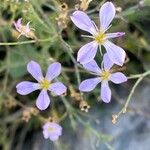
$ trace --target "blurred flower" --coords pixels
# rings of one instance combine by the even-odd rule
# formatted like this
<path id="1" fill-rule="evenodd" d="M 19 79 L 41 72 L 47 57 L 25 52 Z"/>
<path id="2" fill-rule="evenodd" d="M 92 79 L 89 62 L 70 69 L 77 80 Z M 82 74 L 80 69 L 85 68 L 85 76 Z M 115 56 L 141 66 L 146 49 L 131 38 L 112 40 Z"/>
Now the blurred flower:
<path id="1" fill-rule="evenodd" d="M 111 70 L 110 70 L 113 65 L 113 63 L 109 58 L 107 53 L 105 54 L 104 55 L 103 60 L 102 65 L 103 63 L 103 68 L 100 69 L 95 60 L 93 60 L 88 63 L 83 65 L 84 68 L 91 72 L 95 73 L 98 77 L 89 79 L 82 81 L 82 82 L 79 86 L 79 90 L 84 92 L 88 92 L 93 90 L 97 85 L 97 84 L 101 82 L 101 98 L 105 103 L 109 103 L 111 99 L 111 91 L 108 84 L 108 81 L 111 81 L 116 84 L 119 84 L 124 82 L 127 81 L 127 78 L 123 73 L 119 72 L 111 73 Z"/>
<path id="2" fill-rule="evenodd" d="M 16 106 L 17 105 L 16 101 L 12 100 L 13 99 L 9 99 L 5 101 L 4 102 L 4 106 L 7 108 L 12 108 Z"/>
<path id="3" fill-rule="evenodd" d="M 68 5 L 65 3 L 63 3 L 60 7 L 59 16 L 56 18 L 58 25 L 59 26 L 64 29 L 67 27 L 68 21 L 68 13 L 69 9 L 68 11 Z"/>
<path id="4" fill-rule="evenodd" d="M 28 107 L 23 111 L 22 116 L 22 120 L 26 122 L 28 122 L 32 116 L 37 116 L 39 112 L 38 110 L 32 107 Z"/>
<path id="5" fill-rule="evenodd" d="M 88 112 L 90 108 L 90 106 L 86 101 L 82 100 L 80 102 L 79 108 L 80 106 L 81 111 Z"/>
<path id="6" fill-rule="evenodd" d="M 75 7 L 76 9 L 84 11 L 87 10 L 89 5 L 92 0 L 80 0 L 80 4 L 77 4 Z"/>
<path id="7" fill-rule="evenodd" d="M 117 120 L 118 116 L 116 115 L 112 115 L 112 123 L 115 124 L 117 123 Z"/>
<path id="8" fill-rule="evenodd" d="M 98 29 L 98 28 L 95 24 L 87 15 L 87 14 L 82 11 L 76 11 L 72 14 L 71 19 L 73 22 L 77 27 L 90 33 L 93 36 L 86 36 L 84 37 L 89 37 L 95 40 L 89 43 L 88 43 L 82 47 L 80 49 L 78 53 L 77 60 L 78 61 L 82 64 L 84 64 L 90 62 L 95 56 L 97 52 L 98 47 L 99 45 L 100 51 L 102 45 L 104 46 L 108 54 L 108 56 L 112 62 L 118 65 L 122 66 L 124 62 L 126 53 L 125 52 L 124 50 L 116 45 L 109 41 L 109 39 L 119 37 L 124 35 L 126 33 L 122 32 L 110 33 L 104 33 L 110 28 L 110 24 L 113 19 L 115 16 L 116 11 L 114 5 L 110 2 L 105 2 L 100 9 L 99 13 L 100 23 L 100 29 Z"/>
<path id="9" fill-rule="evenodd" d="M 80 101 L 79 102 L 82 100 L 81 95 L 78 91 L 77 93 L 74 88 L 70 85 L 69 88 L 70 92 L 70 96 L 76 101 Z"/>
<path id="10" fill-rule="evenodd" d="M 58 76 L 61 72 L 61 64 L 57 62 L 53 63 L 50 66 L 49 64 L 48 70 L 46 74 L 46 77 L 44 78 L 40 67 L 39 64 L 34 61 L 30 61 L 27 66 L 27 69 L 30 74 L 39 82 L 37 83 L 30 82 L 28 81 L 24 81 L 20 83 L 16 86 L 17 90 L 18 93 L 22 95 L 26 95 L 36 90 L 40 89 L 41 91 L 38 97 L 36 102 L 36 106 L 41 110 L 45 110 L 49 105 L 50 103 L 50 99 L 48 95 L 47 90 L 48 90 L 52 92 L 57 95 L 61 95 L 66 92 L 66 88 L 64 84 L 60 82 L 58 82 L 52 83 L 51 81 Z"/>
<path id="11" fill-rule="evenodd" d="M 16 29 L 20 34 L 19 34 L 18 38 L 22 35 L 27 37 L 28 38 L 32 38 L 32 39 L 36 38 L 34 34 L 31 30 L 35 30 L 34 29 L 29 27 L 30 22 L 29 22 L 25 25 L 26 26 L 22 25 L 21 20 L 22 22 L 22 18 L 18 19 L 15 23 L 14 21 L 14 25 Z"/>
<path id="12" fill-rule="evenodd" d="M 54 141 L 58 140 L 59 136 L 63 135 L 62 134 L 62 128 L 59 124 L 52 122 L 48 122 L 44 124 L 43 129 L 43 134 L 45 139 L 49 139 L 48 138 L 52 141 Z"/>

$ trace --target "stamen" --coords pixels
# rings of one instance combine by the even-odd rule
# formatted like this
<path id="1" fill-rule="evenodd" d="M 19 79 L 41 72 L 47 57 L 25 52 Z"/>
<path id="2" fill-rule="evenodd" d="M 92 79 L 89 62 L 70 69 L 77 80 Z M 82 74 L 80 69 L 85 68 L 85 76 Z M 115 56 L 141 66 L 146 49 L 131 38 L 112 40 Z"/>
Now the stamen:
<path id="1" fill-rule="evenodd" d="M 99 45 L 99 48 L 101 56 L 103 56 L 102 49 L 101 50 L 101 45 Z"/>
<path id="2" fill-rule="evenodd" d="M 41 89 L 46 89 L 47 90 L 49 88 L 50 84 L 51 83 L 47 80 L 45 79 L 41 81 L 40 84 Z"/>
<path id="3" fill-rule="evenodd" d="M 111 74 L 109 71 L 102 71 L 100 74 L 101 79 L 103 80 L 107 80 L 108 81 Z"/>
<path id="4" fill-rule="evenodd" d="M 48 132 L 51 132 L 55 130 L 54 128 L 50 127 L 48 128 Z"/>
<path id="5" fill-rule="evenodd" d="M 103 44 L 105 40 L 106 35 L 104 33 L 100 32 L 99 31 L 98 35 L 95 36 L 95 41 L 99 44 Z"/>
<path id="6" fill-rule="evenodd" d="M 80 35 L 83 37 L 90 38 L 94 39 L 94 37 L 89 35 Z"/>

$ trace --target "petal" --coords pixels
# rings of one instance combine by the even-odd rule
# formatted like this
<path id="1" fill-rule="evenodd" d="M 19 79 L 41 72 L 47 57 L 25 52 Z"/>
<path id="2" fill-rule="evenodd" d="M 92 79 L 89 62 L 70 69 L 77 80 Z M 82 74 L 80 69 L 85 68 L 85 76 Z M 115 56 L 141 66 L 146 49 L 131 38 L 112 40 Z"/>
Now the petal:
<path id="1" fill-rule="evenodd" d="M 54 141 L 58 140 L 59 136 L 57 135 L 52 135 L 48 137 L 50 138 L 49 139 L 52 141 Z"/>
<path id="2" fill-rule="evenodd" d="M 40 65 L 36 62 L 34 61 L 30 61 L 27 65 L 27 69 L 30 74 L 38 81 L 40 81 L 44 78 L 43 77 Z"/>
<path id="3" fill-rule="evenodd" d="M 100 21 L 100 30 L 102 31 L 106 31 L 109 26 L 111 22 L 115 16 L 116 11 L 114 6 L 112 2 L 108 2 L 104 3 L 100 9 L 99 13 Z"/>
<path id="4" fill-rule="evenodd" d="M 30 22 L 28 22 L 25 28 L 25 32 L 27 33 L 30 32 L 30 25 L 29 27 Z"/>
<path id="5" fill-rule="evenodd" d="M 122 73 L 121 72 L 117 72 L 112 74 L 111 75 L 109 79 L 114 83 L 117 84 L 119 84 L 127 81 L 127 77 Z"/>
<path id="6" fill-rule="evenodd" d="M 94 24 L 93 24 L 91 19 L 89 18 L 87 14 L 82 11 L 76 11 L 72 14 L 71 19 L 75 25 L 79 28 L 88 32 L 92 34 L 95 34 L 96 32 L 96 30 Z"/>
<path id="7" fill-rule="evenodd" d="M 62 135 L 62 128 L 59 124 L 52 122 L 54 123 L 50 126 L 54 127 L 55 131 L 54 129 L 53 134 L 60 135 L 58 136 Z"/>
<path id="8" fill-rule="evenodd" d="M 43 133 L 44 138 L 47 139 L 49 138 L 49 134 L 47 130 L 44 130 Z"/>
<path id="9" fill-rule="evenodd" d="M 93 59 L 94 59 L 95 56 L 98 48 L 98 44 L 94 41 L 93 41 L 89 43 L 88 43 L 79 49 L 81 50 L 78 51 L 77 60 L 77 61 L 81 63 L 82 64 L 88 63 L 89 62 Z"/>
<path id="10" fill-rule="evenodd" d="M 18 84 L 17 83 L 16 89 L 17 87 L 17 93 L 21 94 L 22 95 L 26 95 L 38 89 L 40 89 L 40 87 L 38 83 L 28 82 L 29 81 L 24 81 L 22 82 Z"/>
<path id="11" fill-rule="evenodd" d="M 63 83 L 59 82 L 57 82 L 52 84 L 51 83 L 49 90 L 55 94 L 57 95 L 61 95 L 66 92 L 67 88 L 66 87 Z"/>
<path id="12" fill-rule="evenodd" d="M 109 59 L 111 58 L 109 58 L 107 53 L 105 53 L 103 57 L 104 70 L 110 70 L 114 63 Z"/>
<path id="13" fill-rule="evenodd" d="M 36 101 L 36 105 L 40 110 L 44 110 L 48 107 L 50 103 L 50 99 L 46 90 L 42 90 L 39 95 Z"/>
<path id="14" fill-rule="evenodd" d="M 17 31 L 18 30 L 19 30 L 22 25 L 21 24 L 22 18 L 19 18 L 15 23 L 14 21 L 14 25 Z"/>
<path id="15" fill-rule="evenodd" d="M 57 62 L 54 63 L 50 64 L 48 68 L 47 74 L 46 75 L 46 79 L 50 80 L 50 81 L 57 77 L 57 75 L 58 77 L 61 72 L 61 64 Z"/>
<path id="16" fill-rule="evenodd" d="M 101 71 L 101 70 L 97 64 L 95 60 L 90 61 L 89 63 L 83 64 L 83 67 L 87 70 L 92 72 L 97 73 L 99 74 Z"/>
<path id="17" fill-rule="evenodd" d="M 61 135 L 62 133 L 62 127 L 58 124 L 54 122 L 48 122 L 43 126 L 43 130 L 48 130 L 50 127 L 53 128 L 55 129 L 49 133 L 52 135 L 52 134 Z"/>
<path id="18" fill-rule="evenodd" d="M 114 38 L 123 36 L 124 34 L 125 36 L 125 32 L 117 32 L 115 33 L 107 33 L 106 35 L 106 39 Z"/>
<path id="19" fill-rule="evenodd" d="M 103 81 L 101 84 L 101 98 L 105 103 L 109 103 L 111 99 L 111 90 L 110 89 L 107 81 Z"/>
<path id="20" fill-rule="evenodd" d="M 116 64 L 120 66 L 122 66 L 125 60 L 126 53 L 125 52 L 122 48 L 116 45 L 109 41 L 107 41 L 103 44 L 106 49 L 108 55 L 111 61 Z"/>
<path id="21" fill-rule="evenodd" d="M 89 79 L 82 81 L 80 85 L 79 86 L 79 90 L 84 92 L 88 92 L 93 90 L 97 85 L 97 84 L 101 82 L 101 79 L 99 78 L 93 78 Z"/>

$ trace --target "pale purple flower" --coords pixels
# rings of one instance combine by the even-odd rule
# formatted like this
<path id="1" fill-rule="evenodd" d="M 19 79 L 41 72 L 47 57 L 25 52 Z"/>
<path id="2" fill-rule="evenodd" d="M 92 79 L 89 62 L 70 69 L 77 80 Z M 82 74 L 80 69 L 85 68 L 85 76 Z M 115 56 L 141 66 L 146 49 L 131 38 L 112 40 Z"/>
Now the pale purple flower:
<path id="1" fill-rule="evenodd" d="M 59 136 L 63 135 L 62 134 L 62 128 L 59 124 L 52 122 L 48 122 L 44 124 L 43 129 L 43 135 L 45 139 L 51 139 L 49 140 L 54 141 L 58 140 Z"/>
<path id="2" fill-rule="evenodd" d="M 14 25 L 16 29 L 20 34 L 19 34 L 18 38 L 22 35 L 27 37 L 31 37 L 31 34 L 34 34 L 31 32 L 31 29 L 34 29 L 29 27 L 30 22 L 29 21 L 26 25 L 22 25 L 21 20 L 22 22 L 22 18 L 19 18 L 15 23 L 14 21 Z M 32 35 L 32 36 L 33 36 L 34 35 Z"/>
<path id="3" fill-rule="evenodd" d="M 43 76 L 40 66 L 37 62 L 33 61 L 30 61 L 27 65 L 27 69 L 30 74 L 39 82 L 37 83 L 26 81 L 24 81 L 20 83 L 16 86 L 17 90 L 17 94 L 18 93 L 22 95 L 26 95 L 34 91 L 40 89 L 38 90 L 42 90 L 41 91 L 36 101 L 36 105 L 40 110 L 44 110 L 49 106 L 50 102 L 50 98 L 47 91 L 50 91 L 56 95 L 61 95 L 66 92 L 66 87 L 63 83 L 59 82 L 52 83 L 52 80 L 58 76 L 61 72 L 61 64 L 57 62 L 50 64 L 47 71 L 45 78 Z"/>
<path id="4" fill-rule="evenodd" d="M 116 64 L 122 66 L 124 62 L 126 54 L 124 50 L 120 47 L 114 44 L 109 40 L 112 38 L 114 38 L 122 36 L 125 34 L 124 32 L 108 33 L 105 32 L 110 28 L 110 24 L 114 17 L 115 17 L 116 11 L 114 6 L 112 2 L 105 2 L 100 9 L 99 13 L 100 23 L 100 28 L 98 28 L 95 24 L 88 16 L 85 12 L 81 11 L 76 11 L 72 14 L 71 19 L 75 25 L 79 28 L 92 34 L 92 36 L 86 36 L 84 37 L 89 37 L 93 39 L 93 41 L 89 43 L 88 43 L 82 47 L 80 49 L 77 56 L 77 61 L 78 61 L 82 64 L 84 64 L 90 62 L 95 56 L 97 52 L 98 47 L 99 47 L 101 51 L 101 46 L 104 46 L 106 50 L 111 61 Z"/>
<path id="5" fill-rule="evenodd" d="M 94 78 L 93 78 L 82 81 L 80 85 L 79 86 L 79 90 L 84 92 L 88 92 L 93 90 L 97 85 L 98 84 L 101 82 L 101 98 L 105 103 L 109 103 L 111 99 L 111 91 L 108 84 L 108 81 L 111 81 L 116 84 L 119 84 L 127 81 L 127 78 L 123 73 L 119 72 L 111 73 L 111 69 L 113 65 L 113 63 L 109 58 L 107 53 L 105 54 L 104 55 L 102 64 L 103 68 L 102 66 L 101 70 L 95 61 L 96 60 L 93 60 L 86 64 L 83 64 L 83 67 L 87 70 L 93 73 L 98 77 Z"/>

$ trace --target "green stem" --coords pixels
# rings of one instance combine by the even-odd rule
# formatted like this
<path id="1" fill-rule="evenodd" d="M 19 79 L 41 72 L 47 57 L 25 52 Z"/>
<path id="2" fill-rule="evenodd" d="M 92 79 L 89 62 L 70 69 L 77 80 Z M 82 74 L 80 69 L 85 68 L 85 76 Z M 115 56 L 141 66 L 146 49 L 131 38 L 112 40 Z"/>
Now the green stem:
<path id="1" fill-rule="evenodd" d="M 140 77 L 142 77 L 140 76 L 144 74 L 135 74 L 137 75 L 132 75 L 129 77 L 127 78 L 130 79 L 135 79 Z"/>
<path id="2" fill-rule="evenodd" d="M 143 79 L 144 78 L 149 75 L 150 75 L 150 70 L 148 70 L 148 71 L 142 74 L 136 75 L 138 76 L 134 75 L 136 76 L 134 77 L 138 77 L 138 79 L 135 83 L 131 90 L 131 91 L 128 96 L 126 102 L 124 106 L 117 115 L 113 115 L 115 116 L 115 120 L 116 119 L 122 114 L 126 113 L 127 108 L 135 91 L 135 90 L 139 84 Z"/>
<path id="3" fill-rule="evenodd" d="M 10 42 L 4 43 L 0 43 L 0 46 L 7 46 L 10 45 L 8 46 L 16 45 L 20 45 L 33 43 L 40 42 L 48 42 L 52 40 L 52 38 L 48 38 L 46 39 L 32 40 L 19 42 Z M 55 39 L 54 37 L 53 41 Z"/>

